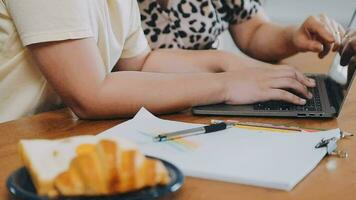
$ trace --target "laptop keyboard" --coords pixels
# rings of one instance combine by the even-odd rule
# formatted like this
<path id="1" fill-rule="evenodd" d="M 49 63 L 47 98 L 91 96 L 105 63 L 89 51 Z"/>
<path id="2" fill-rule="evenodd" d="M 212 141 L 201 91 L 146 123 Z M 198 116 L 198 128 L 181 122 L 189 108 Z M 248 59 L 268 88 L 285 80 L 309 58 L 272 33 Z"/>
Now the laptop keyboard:
<path id="1" fill-rule="evenodd" d="M 274 111 L 278 111 L 276 110 L 283 111 L 322 111 L 322 106 L 319 91 L 316 86 L 315 88 L 310 88 L 309 91 L 313 94 L 313 98 L 309 100 L 307 100 L 306 104 L 302 106 L 298 105 L 296 105 L 282 101 L 271 101 L 260 103 L 254 104 L 254 110 L 263 110 L 270 111 L 268 110 Z"/>

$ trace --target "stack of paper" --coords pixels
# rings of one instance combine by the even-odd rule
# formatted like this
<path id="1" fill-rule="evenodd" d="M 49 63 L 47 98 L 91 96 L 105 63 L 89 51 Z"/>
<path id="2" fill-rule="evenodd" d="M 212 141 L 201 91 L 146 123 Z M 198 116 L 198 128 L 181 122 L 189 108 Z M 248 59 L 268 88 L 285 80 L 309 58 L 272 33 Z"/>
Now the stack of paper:
<path id="1" fill-rule="evenodd" d="M 177 165 L 188 176 L 252 185 L 285 190 L 290 190 L 308 174 L 320 161 L 326 155 L 326 148 L 315 149 L 315 145 L 323 138 L 339 137 L 340 133 L 339 129 L 332 130 L 315 133 L 282 133 L 248 130 L 236 128 L 232 128 L 213 133 L 198 135 L 167 142 L 153 142 L 153 137 L 160 134 L 190 128 L 201 126 L 201 125 L 159 119 L 146 110 L 142 108 L 134 118 L 110 129 L 100 135 L 114 134 L 131 140 L 137 143 L 142 151 L 146 154 L 164 159 Z"/>

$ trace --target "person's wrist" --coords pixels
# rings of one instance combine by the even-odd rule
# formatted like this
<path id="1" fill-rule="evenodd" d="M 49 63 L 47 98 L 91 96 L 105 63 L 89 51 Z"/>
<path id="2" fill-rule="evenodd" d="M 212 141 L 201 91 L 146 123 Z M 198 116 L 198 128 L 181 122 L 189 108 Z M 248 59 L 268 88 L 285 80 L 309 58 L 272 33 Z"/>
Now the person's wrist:
<path id="1" fill-rule="evenodd" d="M 227 74 L 225 71 L 224 73 L 220 73 L 216 74 L 215 78 L 215 82 L 218 84 L 219 92 L 220 90 L 218 97 L 219 95 L 218 101 L 221 102 L 225 103 L 226 102 L 229 100 L 229 85 L 228 81 Z"/>
<path id="2" fill-rule="evenodd" d="M 203 73 L 205 74 L 201 74 L 203 77 L 200 76 L 200 80 L 198 84 L 200 89 L 197 89 L 200 91 L 194 94 L 196 95 L 190 95 L 195 97 L 194 98 L 194 99 L 190 101 L 190 107 L 192 107 L 200 105 L 204 105 L 215 104 L 225 102 L 226 90 L 225 85 L 225 73 Z"/>
<path id="3" fill-rule="evenodd" d="M 298 53 L 300 50 L 296 41 L 296 35 L 298 34 L 299 28 L 295 26 L 288 26 L 287 28 L 286 26 L 284 33 L 284 37 L 286 42 L 286 46 L 288 50 L 286 51 L 294 53 Z"/>
<path id="4" fill-rule="evenodd" d="M 218 62 L 219 68 L 219 72 L 226 72 L 231 71 L 233 70 L 233 66 L 237 64 L 238 62 L 238 60 L 236 60 L 236 55 L 233 54 L 228 52 L 222 51 L 218 51 L 218 55 L 216 56 L 220 59 L 216 59 Z"/>

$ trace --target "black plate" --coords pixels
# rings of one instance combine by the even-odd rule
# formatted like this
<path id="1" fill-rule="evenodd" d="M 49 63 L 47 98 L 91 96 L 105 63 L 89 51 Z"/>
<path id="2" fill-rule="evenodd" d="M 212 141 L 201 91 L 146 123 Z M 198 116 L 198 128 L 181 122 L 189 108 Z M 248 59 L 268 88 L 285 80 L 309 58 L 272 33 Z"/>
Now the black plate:
<path id="1" fill-rule="evenodd" d="M 159 159 L 157 160 L 161 160 L 169 172 L 170 177 L 171 181 L 168 185 L 164 186 L 159 186 L 141 189 L 141 190 L 120 195 L 103 196 L 83 197 L 62 197 L 58 199 L 65 200 L 130 200 L 153 199 L 157 198 L 162 197 L 170 193 L 175 192 L 180 189 L 184 181 L 184 177 L 181 171 L 177 167 L 170 163 L 164 160 Z M 7 187 L 13 199 L 20 200 L 48 200 L 49 198 L 37 195 L 35 188 L 32 182 L 29 174 L 26 168 L 22 167 L 11 174 L 7 181 Z"/>

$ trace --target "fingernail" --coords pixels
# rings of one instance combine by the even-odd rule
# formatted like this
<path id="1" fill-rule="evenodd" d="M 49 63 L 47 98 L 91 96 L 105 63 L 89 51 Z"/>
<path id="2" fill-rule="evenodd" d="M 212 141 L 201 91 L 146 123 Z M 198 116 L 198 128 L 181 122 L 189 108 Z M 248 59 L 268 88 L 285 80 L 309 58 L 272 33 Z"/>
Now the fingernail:
<path id="1" fill-rule="evenodd" d="M 308 94 L 309 99 L 310 99 L 314 96 L 313 95 L 310 91 Z"/>
<path id="2" fill-rule="evenodd" d="M 313 84 L 316 84 L 315 80 L 310 78 L 309 77 L 309 82 Z"/>
<path id="3" fill-rule="evenodd" d="M 324 57 L 322 53 L 319 53 L 318 57 L 321 59 Z"/>
<path id="4" fill-rule="evenodd" d="M 300 103 L 304 105 L 305 103 L 306 105 L 306 100 L 304 99 L 300 99 Z"/>

